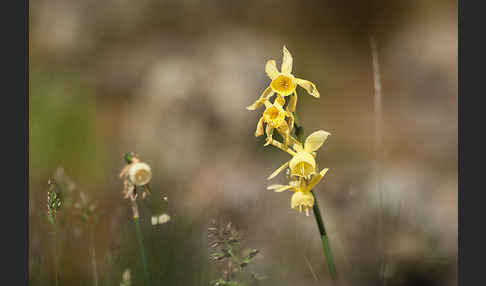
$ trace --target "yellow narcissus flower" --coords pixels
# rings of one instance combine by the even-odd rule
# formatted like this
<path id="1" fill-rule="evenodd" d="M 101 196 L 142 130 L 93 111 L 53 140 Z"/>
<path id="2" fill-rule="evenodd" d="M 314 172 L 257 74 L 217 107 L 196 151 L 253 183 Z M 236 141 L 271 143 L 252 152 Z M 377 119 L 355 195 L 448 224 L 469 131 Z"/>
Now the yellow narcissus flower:
<path id="1" fill-rule="evenodd" d="M 265 68 L 266 73 L 272 81 L 262 94 L 260 98 L 251 105 L 246 108 L 249 110 L 255 110 L 260 106 L 275 93 L 279 96 L 285 97 L 294 94 L 291 98 L 288 107 L 287 107 L 289 111 L 294 112 L 296 107 L 297 99 L 296 87 L 298 85 L 305 89 L 308 93 L 316 98 L 321 97 L 314 83 L 303 79 L 297 78 L 292 75 L 292 68 L 293 60 L 292 56 L 285 46 L 283 48 L 283 58 L 280 72 L 278 71 L 275 60 L 271 60 L 267 61 Z"/>
<path id="2" fill-rule="evenodd" d="M 267 142 L 265 146 L 271 142 L 274 129 L 276 129 L 282 136 L 285 140 L 285 145 L 288 145 L 291 130 L 294 123 L 294 117 L 292 113 L 287 111 L 283 109 L 283 105 L 278 97 L 272 105 L 268 100 L 264 102 L 266 109 L 257 124 L 257 127 L 255 133 L 256 137 L 260 136 L 264 134 L 263 128 L 263 124 L 266 123 L 266 128 Z M 289 123 L 285 120 L 287 116 L 290 118 Z"/>
<path id="3" fill-rule="evenodd" d="M 268 190 L 273 190 L 276 192 L 282 192 L 288 190 L 293 190 L 294 192 L 291 198 L 291 208 L 298 210 L 301 212 L 304 210 L 308 216 L 308 211 L 313 208 L 315 201 L 314 197 L 310 191 L 320 182 L 329 169 L 325 168 L 318 174 L 312 177 L 312 178 L 308 184 L 304 179 L 301 178 L 297 181 L 292 181 L 287 185 L 280 185 L 276 184 L 267 187 Z"/>
<path id="4" fill-rule="evenodd" d="M 285 151 L 294 157 L 280 167 L 269 176 L 268 179 L 272 179 L 282 171 L 288 167 L 290 168 L 290 175 L 300 177 L 307 179 L 312 175 L 316 173 L 315 151 L 321 147 L 330 134 L 329 132 L 323 130 L 319 130 L 308 136 L 305 142 L 304 146 L 292 137 L 289 138 L 293 141 L 292 149 L 283 145 L 275 140 L 272 139 L 269 143 Z"/>

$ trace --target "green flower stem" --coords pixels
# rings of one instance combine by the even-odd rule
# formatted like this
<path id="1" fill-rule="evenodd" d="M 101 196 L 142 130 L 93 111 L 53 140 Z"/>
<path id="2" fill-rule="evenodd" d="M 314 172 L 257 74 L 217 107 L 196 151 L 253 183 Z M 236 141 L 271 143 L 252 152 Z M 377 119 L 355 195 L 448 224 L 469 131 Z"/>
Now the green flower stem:
<path id="1" fill-rule="evenodd" d="M 319 231 L 323 246 L 325 254 L 326 259 L 328 263 L 329 271 L 333 280 L 337 280 L 337 275 L 334 262 L 333 256 L 331 250 L 329 239 L 326 232 L 325 227 L 316 197 L 313 190 L 310 191 L 314 197 L 314 204 L 313 209 Z M 304 144 L 304 128 L 298 123 L 298 119 L 296 114 L 294 111 L 294 117 L 295 135 L 298 141 Z"/>
<path id="2" fill-rule="evenodd" d="M 143 237 L 141 229 L 140 220 L 138 211 L 138 207 L 135 200 L 132 200 L 132 209 L 134 214 L 133 218 L 135 223 L 138 241 L 142 260 L 144 272 L 145 282 L 146 285 L 150 286 L 152 285 L 150 275 L 145 249 L 143 241 Z"/>
<path id="3" fill-rule="evenodd" d="M 324 224 L 318 204 L 317 199 L 316 199 L 313 207 L 314 213 L 319 230 L 325 254 L 328 264 L 330 274 L 333 279 L 337 279 L 337 273 L 336 273 L 334 261 L 330 246 L 329 239 L 326 232 Z M 313 190 L 311 190 L 311 192 L 315 199 L 315 194 Z"/>
<path id="4" fill-rule="evenodd" d="M 298 141 L 302 143 L 300 144 L 304 144 L 304 128 L 297 122 L 299 122 L 298 120 L 297 113 L 295 112 L 293 113 L 294 117 L 294 121 L 295 135 L 296 136 Z"/>

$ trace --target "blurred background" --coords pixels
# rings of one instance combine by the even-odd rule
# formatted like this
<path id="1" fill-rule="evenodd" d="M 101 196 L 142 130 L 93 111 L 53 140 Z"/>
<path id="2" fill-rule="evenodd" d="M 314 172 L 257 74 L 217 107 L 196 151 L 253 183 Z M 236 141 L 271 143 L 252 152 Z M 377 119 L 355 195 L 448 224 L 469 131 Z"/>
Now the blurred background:
<path id="1" fill-rule="evenodd" d="M 30 103 L 29 276 L 31 285 L 55 285 L 56 275 L 59 285 L 120 285 L 123 271 L 131 269 L 132 285 L 143 285 L 142 269 L 129 201 L 122 197 L 123 182 L 119 178 L 125 152 L 134 151 L 153 167 L 152 196 L 140 203 L 141 219 L 154 285 L 207 285 L 220 274 L 223 265 L 210 262 L 207 229 L 211 219 L 232 224 L 244 233 L 244 245 L 261 250 L 252 263 L 253 270 L 266 278 L 251 285 L 321 285 L 331 284 L 315 220 L 289 208 L 291 192 L 274 193 L 265 189 L 270 183 L 287 183 L 284 174 L 269 182 L 265 178 L 290 157 L 253 136 L 261 110 L 250 112 L 244 108 L 258 98 L 270 81 L 264 71 L 265 61 L 275 59 L 280 67 L 283 44 L 294 54 L 294 75 L 314 82 L 322 97 L 316 100 L 299 88 L 298 113 L 307 135 L 322 128 L 332 134 L 318 153 L 318 166 L 331 168 L 324 179 L 315 189 L 332 246 L 341 285 L 457 285 L 457 133 L 458 129 L 457 96 L 457 1 L 354 1 L 190 0 L 138 1 L 118 0 L 96 1 L 39 0 L 30 2 Z M 375 143 L 373 83 L 370 37 L 375 38 L 381 74 L 382 92 L 381 147 Z M 64 183 L 65 204 L 58 214 L 58 224 L 50 225 L 46 217 L 47 183 L 51 176 Z M 84 220 L 70 212 L 88 201 L 96 203 L 97 221 Z M 165 211 L 172 218 L 168 223 L 152 226 L 151 216 Z M 375 173 L 377 157 L 382 167 Z"/>

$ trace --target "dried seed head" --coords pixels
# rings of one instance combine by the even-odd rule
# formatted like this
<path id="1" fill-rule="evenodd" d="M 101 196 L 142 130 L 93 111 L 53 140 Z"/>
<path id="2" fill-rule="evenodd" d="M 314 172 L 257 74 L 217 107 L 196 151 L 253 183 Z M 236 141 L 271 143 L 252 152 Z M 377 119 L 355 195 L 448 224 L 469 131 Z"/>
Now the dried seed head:
<path id="1" fill-rule="evenodd" d="M 135 162 L 137 163 L 132 163 L 128 172 L 129 178 L 132 183 L 137 186 L 142 186 L 148 184 L 150 181 L 152 176 L 151 169 L 149 165 L 143 162 Z"/>

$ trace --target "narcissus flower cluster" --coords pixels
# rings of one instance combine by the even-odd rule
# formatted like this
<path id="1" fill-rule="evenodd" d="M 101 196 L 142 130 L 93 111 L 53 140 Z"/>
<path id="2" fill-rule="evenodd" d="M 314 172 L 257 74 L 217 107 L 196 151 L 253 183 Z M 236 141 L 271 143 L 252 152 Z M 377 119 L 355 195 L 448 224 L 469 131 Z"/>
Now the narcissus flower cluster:
<path id="1" fill-rule="evenodd" d="M 262 106 L 266 107 L 257 124 L 255 137 L 266 135 L 265 146 L 272 145 L 286 152 L 292 156 L 289 160 L 271 174 L 268 179 L 272 179 L 285 169 L 289 169 L 289 185 L 271 185 L 267 189 L 279 192 L 290 190 L 294 191 L 291 200 L 291 208 L 304 212 L 308 215 L 309 209 L 313 208 L 315 199 L 311 191 L 322 179 L 327 172 L 327 168 L 319 171 L 316 161 L 316 152 L 324 143 L 330 133 L 323 130 L 316 131 L 309 135 L 303 144 L 292 135 L 295 123 L 295 112 L 297 101 L 297 86 L 304 88 L 309 94 L 316 98 L 321 97 L 314 83 L 295 77 L 292 72 L 293 57 L 284 45 L 282 63 L 280 72 L 277 68 L 275 59 L 267 61 L 265 68 L 266 73 L 272 81 L 259 98 L 251 105 L 245 108 L 252 111 Z M 281 143 L 273 137 L 273 133 L 276 129 L 283 139 Z"/>

